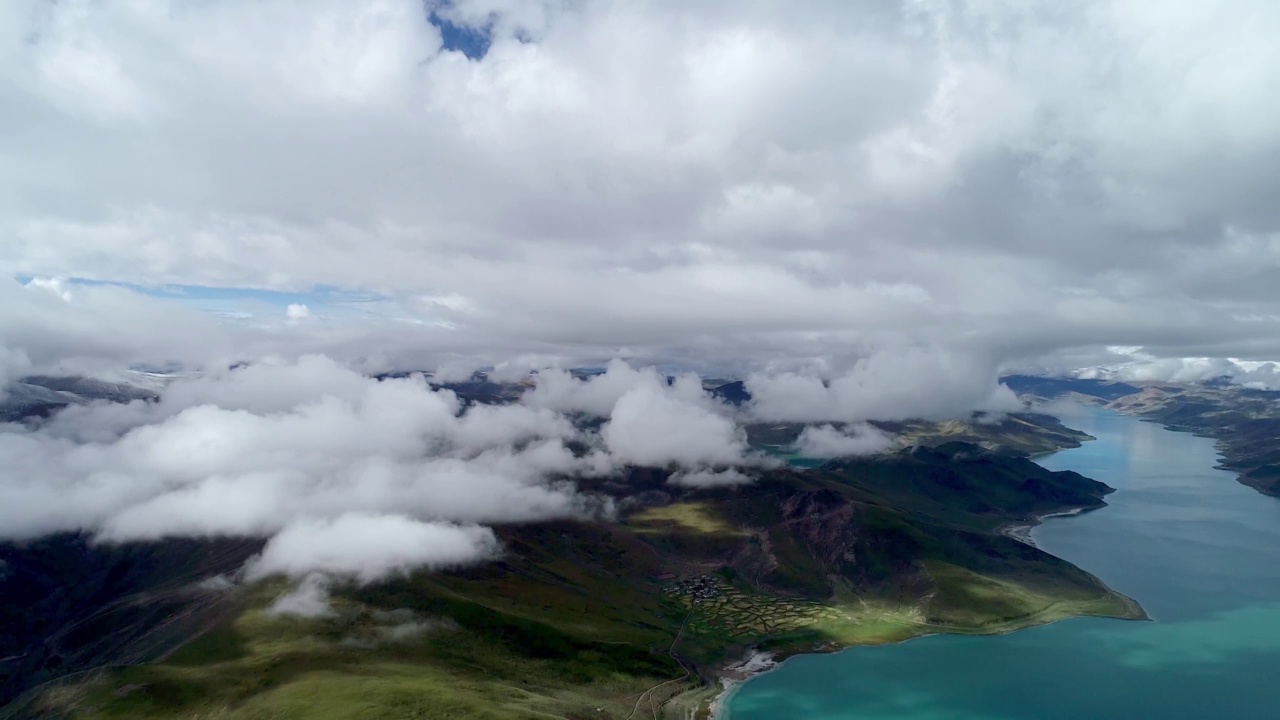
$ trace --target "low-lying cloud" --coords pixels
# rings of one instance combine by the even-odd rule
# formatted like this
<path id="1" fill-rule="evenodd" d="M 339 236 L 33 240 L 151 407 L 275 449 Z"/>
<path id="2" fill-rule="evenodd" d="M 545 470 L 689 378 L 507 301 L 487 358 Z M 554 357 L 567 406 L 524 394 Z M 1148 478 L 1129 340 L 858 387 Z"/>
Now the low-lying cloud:
<path id="1" fill-rule="evenodd" d="M 1253 362 L 1222 358 L 1157 358 L 1146 356 L 1109 366 L 1087 368 L 1070 373 L 1079 378 L 1102 379 L 1129 382 L 1150 382 L 1195 383 L 1224 378 L 1235 384 L 1256 389 L 1280 390 L 1280 364 L 1273 362 Z"/>
<path id="2" fill-rule="evenodd" d="M 334 614 L 329 602 L 329 578 L 318 572 L 307 575 L 290 590 L 276 598 L 267 608 L 267 614 L 272 615 L 312 618 L 328 617 Z"/>
<path id="3" fill-rule="evenodd" d="M 735 468 L 728 468 L 720 471 L 712 470 L 682 471 L 675 473 L 669 478 L 669 482 L 674 485 L 695 488 L 702 488 L 732 486 L 747 484 L 752 481 L 752 477 Z"/>
<path id="4" fill-rule="evenodd" d="M 696 378 L 685 376 L 676 380 L 670 389 L 650 381 L 641 382 L 620 397 L 611 412 L 609 421 L 600 432 L 611 455 L 627 464 L 656 466 L 677 465 L 691 467 L 742 464 L 748 453 L 745 433 L 728 417 L 712 409 Z"/>
<path id="5" fill-rule="evenodd" d="M 87 530 L 105 541 L 152 540 L 172 536 L 246 535 L 271 538 L 253 572 L 299 576 L 317 570 L 368 580 L 394 571 L 457 564 L 493 556 L 498 546 L 491 531 L 480 524 L 607 516 L 611 502 L 580 492 L 570 478 L 608 464 L 575 456 L 564 443 L 578 434 L 566 418 L 551 411 L 519 405 L 463 409 L 453 392 L 432 390 L 421 377 L 376 381 L 319 356 L 294 363 L 245 367 L 173 384 L 159 401 L 70 407 L 36 429 L 9 424 L 0 431 L 0 528 L 6 538 L 27 538 L 58 531 Z"/>
<path id="6" fill-rule="evenodd" d="M 250 580 L 276 574 L 303 580 L 315 573 L 366 582 L 421 568 L 446 568 L 494 558 L 502 552 L 493 525 L 573 518 L 609 518 L 615 510 L 612 497 L 581 490 L 580 479 L 619 473 L 632 466 L 665 468 L 674 486 L 707 487 L 739 485 L 780 462 L 750 448 L 742 423 L 778 416 L 778 389 L 799 377 L 753 377 L 750 387 L 762 393 L 747 407 L 732 407 L 709 394 L 696 374 L 668 377 L 652 368 L 636 369 L 616 360 L 603 372 L 583 379 L 558 370 L 543 370 L 518 403 L 465 405 L 451 390 L 433 388 L 422 375 L 376 380 L 321 355 L 289 362 L 265 362 L 174 380 L 154 402 L 76 404 L 37 424 L 0 426 L 0 538 L 23 539 L 61 531 L 86 531 L 104 542 L 146 541 L 172 537 L 253 536 L 267 539 L 263 552 L 245 568 Z M 833 413 L 832 396 L 866 411 L 894 398 L 916 402 L 894 416 L 929 405 L 906 388 L 865 389 L 855 373 L 826 387 L 800 378 L 821 391 L 791 399 L 789 416 L 824 417 Z M 807 455 L 831 456 L 874 452 L 888 442 L 870 427 L 808 429 L 800 438 Z M 992 393 L 990 385 L 966 395 L 953 393 L 943 400 L 968 413 L 965 397 L 985 403 Z M 304 606 L 319 590 L 304 583 L 296 602 Z"/>
<path id="7" fill-rule="evenodd" d="M 347 513 L 332 519 L 306 519 L 295 521 L 271 538 L 262 552 L 246 569 L 246 577 L 251 580 L 278 574 L 294 577 L 305 577 L 316 572 L 353 578 L 361 582 L 370 582 L 394 573 L 406 573 L 418 568 L 432 569 L 462 565 L 497 556 L 500 544 L 492 530 L 482 526 L 420 521 L 400 515 L 379 515 L 364 513 Z"/>
<path id="8" fill-rule="evenodd" d="M 832 425 L 811 426 L 804 428 L 796 442 L 796 450 L 805 457 L 824 458 L 834 458 L 867 455 L 882 452 L 894 446 L 893 438 L 865 422 L 840 429 Z"/>
<path id="9" fill-rule="evenodd" d="M 1010 389 L 997 383 L 998 363 L 980 353 L 956 352 L 937 347 L 889 348 L 873 351 L 844 372 L 826 376 L 816 373 L 785 372 L 776 374 L 756 373 L 746 379 L 746 388 L 752 394 L 751 414 L 761 420 L 803 422 L 923 419 L 932 420 L 961 417 L 975 410 L 996 411 L 1017 411 L 1022 405 Z"/>

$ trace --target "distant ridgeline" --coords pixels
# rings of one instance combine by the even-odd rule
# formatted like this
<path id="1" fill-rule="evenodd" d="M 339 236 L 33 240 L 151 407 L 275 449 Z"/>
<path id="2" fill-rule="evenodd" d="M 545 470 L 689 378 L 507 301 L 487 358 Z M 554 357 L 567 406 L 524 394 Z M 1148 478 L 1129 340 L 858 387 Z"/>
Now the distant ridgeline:
<path id="1" fill-rule="evenodd" d="M 1071 393 L 1094 397 L 1110 401 L 1141 391 L 1139 387 L 1121 382 L 1114 382 L 1096 379 L 1057 378 L 1021 375 L 1008 375 L 1000 378 L 1000 382 L 1019 395 L 1030 395 L 1050 399 Z"/>
<path id="2" fill-rule="evenodd" d="M 67 406 L 84 404 L 97 400 L 116 402 L 128 402 L 132 400 L 155 400 L 158 396 L 157 391 L 122 382 L 109 382 L 83 377 L 29 376 L 0 389 L 0 422 L 16 422 L 33 418 L 45 418 Z"/>
<path id="3" fill-rule="evenodd" d="M 1091 379 L 1053 378 L 1013 375 L 1000 380 L 1019 394 L 1050 399 L 1073 393 L 1106 402 L 1109 408 L 1122 412 L 1139 415 L 1175 430 L 1190 432 L 1218 439 L 1223 458 L 1222 467 L 1237 473 L 1239 481 L 1267 495 L 1280 496 L 1280 391 L 1241 387 L 1225 377 L 1198 383 L 1125 383 Z"/>

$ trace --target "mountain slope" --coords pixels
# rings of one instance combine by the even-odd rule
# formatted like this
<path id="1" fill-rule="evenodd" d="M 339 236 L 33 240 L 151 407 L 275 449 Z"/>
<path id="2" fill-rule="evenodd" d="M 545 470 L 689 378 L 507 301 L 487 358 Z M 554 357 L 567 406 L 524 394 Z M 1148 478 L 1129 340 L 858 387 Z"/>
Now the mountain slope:
<path id="1" fill-rule="evenodd" d="M 25 706 L 30 713 L 88 718 L 217 717 L 231 718 L 355 717 L 629 717 L 642 702 L 650 715 L 687 716 L 714 693 L 713 679 L 751 645 L 792 652 L 898 640 L 930 632 L 1002 632 L 1075 614 L 1141 617 L 1140 609 L 1072 565 L 996 532 L 1002 525 L 1068 506 L 1099 507 L 1110 488 L 1072 473 L 1051 473 L 1032 463 L 958 442 L 938 448 L 908 450 L 884 459 L 834 463 L 814 471 L 778 470 L 749 487 L 682 491 L 667 484 L 664 470 L 634 470 L 627 478 L 618 521 L 550 523 L 503 528 L 503 560 L 451 573 L 420 573 L 378 585 L 332 587 L 333 615 L 285 619 L 266 610 L 284 586 L 270 582 L 233 591 L 245 610 L 161 663 L 120 669 L 45 693 Z"/>

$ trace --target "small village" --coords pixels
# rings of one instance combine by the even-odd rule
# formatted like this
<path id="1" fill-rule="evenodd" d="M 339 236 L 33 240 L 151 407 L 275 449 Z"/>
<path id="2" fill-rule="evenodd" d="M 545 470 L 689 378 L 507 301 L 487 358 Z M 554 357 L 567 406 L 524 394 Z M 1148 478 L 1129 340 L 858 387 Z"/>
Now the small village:
<path id="1" fill-rule="evenodd" d="M 663 593 L 677 600 L 691 611 L 690 630 L 697 632 L 728 631 L 737 635 L 766 635 L 814 624 L 822 620 L 835 619 L 841 616 L 839 610 L 809 601 L 783 599 L 750 594 L 733 586 L 723 579 L 713 575 L 703 575 L 678 581 L 664 587 Z"/>
<path id="2" fill-rule="evenodd" d="M 682 580 L 666 587 L 663 592 L 667 594 L 674 595 L 689 599 L 694 605 L 699 605 L 707 601 L 716 599 L 722 596 L 721 580 L 711 575 L 704 575 Z"/>

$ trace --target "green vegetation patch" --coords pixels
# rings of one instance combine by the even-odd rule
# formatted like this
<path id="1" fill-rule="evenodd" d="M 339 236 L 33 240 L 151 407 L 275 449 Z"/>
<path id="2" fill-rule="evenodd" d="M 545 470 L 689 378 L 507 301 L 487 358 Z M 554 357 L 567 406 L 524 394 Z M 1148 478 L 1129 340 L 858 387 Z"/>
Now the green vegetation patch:
<path id="1" fill-rule="evenodd" d="M 567 717 L 575 715 L 601 717 L 621 715 L 629 697 L 683 673 L 671 658 L 626 644 L 599 643 L 558 633 L 554 628 L 494 613 L 486 620 L 470 618 L 467 626 L 453 619 L 433 618 L 411 612 L 385 613 L 347 603 L 336 618 L 306 619 L 272 616 L 261 610 L 246 611 L 234 624 L 203 636 L 165 662 L 121 669 L 82 686 L 74 697 L 65 692 L 57 699 L 81 718 L 224 718 L 234 720 L 421 718 L 425 719 Z M 595 712 L 602 707 L 614 714 Z"/>
<path id="2" fill-rule="evenodd" d="M 636 513 L 628 518 L 628 522 L 637 532 L 645 534 L 663 534 L 671 532 L 688 532 L 702 534 L 730 536 L 742 536 L 743 532 L 729 523 L 706 502 L 678 502 L 671 505 L 652 507 Z"/>
<path id="3" fill-rule="evenodd" d="M 741 641 L 762 638 L 787 632 L 841 616 L 840 611 L 821 603 L 750 593 L 734 586 L 721 577 L 702 576 L 664 587 L 664 593 L 677 600 L 689 614 L 688 632 L 696 634 L 727 633 Z"/>

